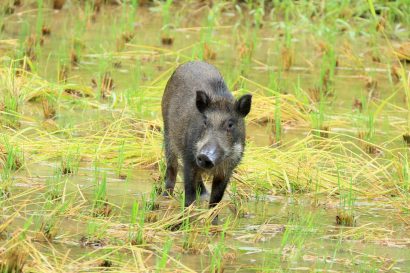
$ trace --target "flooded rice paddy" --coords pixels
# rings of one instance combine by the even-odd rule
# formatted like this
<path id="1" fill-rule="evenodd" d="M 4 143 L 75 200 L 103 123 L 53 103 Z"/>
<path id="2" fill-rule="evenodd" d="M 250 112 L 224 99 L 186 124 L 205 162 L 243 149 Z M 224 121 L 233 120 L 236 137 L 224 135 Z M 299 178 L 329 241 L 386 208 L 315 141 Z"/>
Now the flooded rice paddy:
<path id="1" fill-rule="evenodd" d="M 409 5 L 404 1 L 375 3 L 364 1 L 317 2 L 305 1 L 210 1 L 61 1 L 23 0 L 2 2 L 0 14 L 0 182 L 0 272 L 395 272 L 410 272 L 410 167 L 408 159 L 410 138 L 409 29 Z M 161 96 L 167 80 L 178 65 L 194 59 L 206 60 L 218 67 L 235 96 L 253 93 L 252 111 L 247 118 L 247 148 L 241 165 L 236 169 L 222 203 L 212 210 L 198 200 L 196 206 L 183 210 L 182 180 L 179 176 L 175 198 L 160 197 L 165 166 L 163 157 L 160 106 Z M 221 224 L 212 226 L 211 220 L 218 212 Z"/>

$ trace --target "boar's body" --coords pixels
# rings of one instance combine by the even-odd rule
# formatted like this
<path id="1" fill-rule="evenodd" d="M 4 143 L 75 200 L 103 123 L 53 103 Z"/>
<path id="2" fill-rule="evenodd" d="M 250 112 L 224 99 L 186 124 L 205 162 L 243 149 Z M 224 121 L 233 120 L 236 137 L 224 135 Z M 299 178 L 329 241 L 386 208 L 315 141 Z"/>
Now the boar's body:
<path id="1" fill-rule="evenodd" d="M 250 110 L 251 96 L 247 94 L 237 101 L 229 91 L 221 75 L 215 67 L 204 62 L 189 62 L 178 67 L 167 83 L 162 100 L 162 112 L 164 123 L 165 150 L 167 165 L 165 184 L 166 194 L 172 194 L 175 184 L 178 167 L 178 158 L 182 161 L 184 170 L 185 206 L 190 205 L 195 199 L 197 193 L 206 195 L 206 189 L 202 181 L 201 175 L 205 172 L 213 175 L 212 189 L 210 199 L 210 207 L 214 206 L 222 199 L 225 189 L 233 170 L 240 161 L 242 156 L 245 143 L 245 128 L 243 119 Z"/>

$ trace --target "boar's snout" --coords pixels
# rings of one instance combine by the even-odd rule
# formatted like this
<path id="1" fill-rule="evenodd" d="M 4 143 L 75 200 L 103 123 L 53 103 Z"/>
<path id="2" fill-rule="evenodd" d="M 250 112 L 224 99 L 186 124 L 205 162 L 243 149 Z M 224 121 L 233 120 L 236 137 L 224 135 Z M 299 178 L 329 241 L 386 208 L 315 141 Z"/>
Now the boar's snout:
<path id="1" fill-rule="evenodd" d="M 214 167 L 214 162 L 205 154 L 199 154 L 197 158 L 197 162 L 198 166 L 199 166 L 205 169 L 210 169 Z"/>
<path id="2" fill-rule="evenodd" d="M 221 156 L 220 153 L 220 149 L 216 146 L 218 145 L 205 145 L 199 152 L 196 158 L 197 164 L 200 167 L 206 169 L 211 169 L 216 165 L 217 165 L 219 161 Z"/>

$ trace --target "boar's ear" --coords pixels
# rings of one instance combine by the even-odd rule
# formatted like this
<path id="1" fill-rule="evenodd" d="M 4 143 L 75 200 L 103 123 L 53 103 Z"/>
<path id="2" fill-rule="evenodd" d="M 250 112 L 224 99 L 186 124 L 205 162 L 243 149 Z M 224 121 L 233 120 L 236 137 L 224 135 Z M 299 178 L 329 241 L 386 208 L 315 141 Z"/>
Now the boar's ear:
<path id="1" fill-rule="evenodd" d="M 210 99 L 208 95 L 203 91 L 200 90 L 196 92 L 196 106 L 199 111 L 199 112 L 203 113 L 209 105 L 210 103 Z"/>
<path id="2" fill-rule="evenodd" d="M 245 95 L 244 95 L 235 102 L 235 109 L 237 113 L 243 117 L 244 117 L 250 112 L 252 99 L 252 95 L 248 94 L 247 94 Z"/>

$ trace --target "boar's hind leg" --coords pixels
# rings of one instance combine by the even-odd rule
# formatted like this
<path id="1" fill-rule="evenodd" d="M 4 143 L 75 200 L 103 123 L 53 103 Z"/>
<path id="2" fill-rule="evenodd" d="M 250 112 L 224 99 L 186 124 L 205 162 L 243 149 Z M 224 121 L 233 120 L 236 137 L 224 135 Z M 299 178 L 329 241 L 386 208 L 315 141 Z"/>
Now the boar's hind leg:
<path id="1" fill-rule="evenodd" d="M 173 194 L 174 189 L 176 181 L 177 174 L 178 168 L 178 163 L 177 156 L 170 150 L 169 145 L 165 145 L 166 160 L 166 164 L 165 185 L 165 190 L 163 194 L 164 196 L 168 196 Z"/>
<path id="2" fill-rule="evenodd" d="M 207 194 L 207 191 L 205 186 L 203 182 L 202 176 L 200 175 L 198 175 L 197 183 L 196 188 L 197 186 L 196 191 L 199 192 L 200 196 L 203 196 Z"/>

